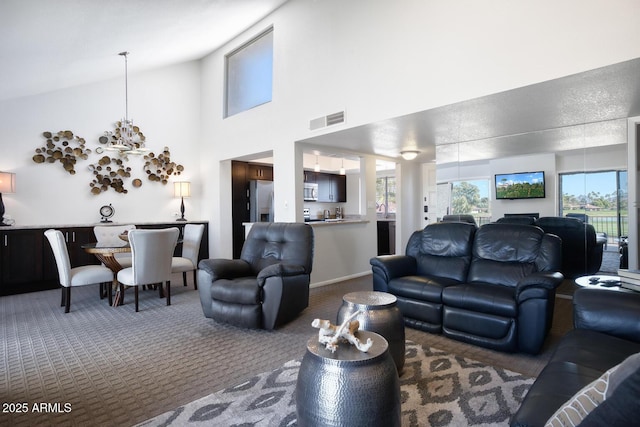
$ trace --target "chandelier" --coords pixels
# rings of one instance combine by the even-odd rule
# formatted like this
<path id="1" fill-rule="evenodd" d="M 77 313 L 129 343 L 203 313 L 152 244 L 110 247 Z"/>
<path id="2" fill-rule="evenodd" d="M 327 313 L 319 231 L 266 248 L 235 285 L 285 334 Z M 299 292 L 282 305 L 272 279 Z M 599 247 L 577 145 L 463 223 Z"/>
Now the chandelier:
<path id="1" fill-rule="evenodd" d="M 116 123 L 115 131 L 107 131 L 104 136 L 108 138 L 108 144 L 105 150 L 116 151 L 124 155 L 130 154 L 137 155 L 150 151 L 144 147 L 145 138 L 144 134 L 140 131 L 139 127 L 134 125 L 132 120 L 128 117 L 128 78 L 127 57 L 129 52 L 119 52 L 119 55 L 124 57 L 125 67 L 125 117 Z"/>

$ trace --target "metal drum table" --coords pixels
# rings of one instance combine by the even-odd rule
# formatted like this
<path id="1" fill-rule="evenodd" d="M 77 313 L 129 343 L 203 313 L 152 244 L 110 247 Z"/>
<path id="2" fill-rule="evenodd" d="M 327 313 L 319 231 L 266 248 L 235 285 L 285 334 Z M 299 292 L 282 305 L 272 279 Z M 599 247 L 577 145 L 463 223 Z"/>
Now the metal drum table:
<path id="1" fill-rule="evenodd" d="M 373 342 L 372 347 L 365 354 L 348 343 L 340 343 L 334 354 L 326 349 L 324 344 L 318 343 L 318 334 L 307 341 L 307 350 L 300 365 L 296 387 L 296 410 L 298 426 L 367 427 L 401 427 L 401 417 L 400 386 L 396 367 L 390 355 L 387 342 L 381 335 L 367 331 L 358 331 L 355 336 L 364 343 L 369 337 Z"/>
<path id="2" fill-rule="evenodd" d="M 339 325 L 352 314 L 359 310 L 363 311 L 353 319 L 359 321 L 361 330 L 376 332 L 384 337 L 389 345 L 389 351 L 396 365 L 398 372 L 401 373 L 404 365 L 405 351 L 405 336 L 404 321 L 401 313 L 396 304 L 398 299 L 393 295 L 388 293 L 375 291 L 362 291 L 345 294 L 343 298 L 343 303 L 338 312 L 337 323 Z"/>

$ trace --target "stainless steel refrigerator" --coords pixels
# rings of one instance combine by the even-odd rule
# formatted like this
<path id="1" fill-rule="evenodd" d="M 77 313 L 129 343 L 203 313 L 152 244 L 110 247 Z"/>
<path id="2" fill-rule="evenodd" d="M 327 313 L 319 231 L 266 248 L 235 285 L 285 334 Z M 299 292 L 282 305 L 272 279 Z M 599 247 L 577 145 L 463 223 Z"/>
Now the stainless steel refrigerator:
<path id="1" fill-rule="evenodd" d="M 251 180 L 249 183 L 249 202 L 250 222 L 273 222 L 273 181 L 255 180 Z"/>

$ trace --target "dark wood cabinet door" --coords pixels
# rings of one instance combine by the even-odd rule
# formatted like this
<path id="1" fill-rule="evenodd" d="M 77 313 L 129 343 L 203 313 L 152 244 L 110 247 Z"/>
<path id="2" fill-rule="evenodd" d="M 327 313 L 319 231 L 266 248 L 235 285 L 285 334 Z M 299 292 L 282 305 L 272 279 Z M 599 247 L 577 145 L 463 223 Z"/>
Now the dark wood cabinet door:
<path id="1" fill-rule="evenodd" d="M 23 229 L 19 230 L 8 230 L 0 232 L 1 256 L 2 271 L 0 277 L 0 295 L 6 295 L 31 291 L 34 283 L 41 283 L 43 279 L 44 232 L 40 229 Z"/>
<path id="2" fill-rule="evenodd" d="M 99 264 L 98 259 L 92 254 L 87 253 L 81 246 L 83 244 L 97 241 L 92 227 L 75 227 L 73 228 L 65 228 L 61 229 L 67 243 L 67 247 L 72 268 L 75 267 L 85 265 L 94 265 Z"/>
<path id="3" fill-rule="evenodd" d="M 347 201 L 347 192 L 346 179 L 346 175 L 334 175 L 334 186 L 333 184 L 335 198 L 335 202 L 343 203 Z"/>
<path id="4" fill-rule="evenodd" d="M 318 195 L 318 202 L 333 202 L 332 197 L 332 188 L 331 175 L 324 173 L 317 173 Z"/>
<path id="5" fill-rule="evenodd" d="M 304 182 L 307 183 L 316 183 L 317 181 L 317 177 L 318 173 L 314 171 L 304 171 Z"/>
<path id="6" fill-rule="evenodd" d="M 269 166 L 262 165 L 249 163 L 248 166 L 248 171 L 247 180 L 262 180 L 273 181 L 273 167 Z"/>

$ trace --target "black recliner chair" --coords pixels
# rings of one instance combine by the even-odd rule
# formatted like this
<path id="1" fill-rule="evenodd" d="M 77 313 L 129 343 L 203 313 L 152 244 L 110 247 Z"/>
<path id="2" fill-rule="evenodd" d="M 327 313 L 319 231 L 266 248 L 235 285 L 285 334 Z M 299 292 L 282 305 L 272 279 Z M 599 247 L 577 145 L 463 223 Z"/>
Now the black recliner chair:
<path id="1" fill-rule="evenodd" d="M 603 241 L 598 241 L 596 237 L 596 233 L 593 225 L 585 223 L 579 219 L 570 217 L 543 217 L 536 220 L 536 225 L 541 228 L 547 233 L 558 235 L 562 240 L 562 267 L 561 271 L 566 278 L 575 278 L 581 276 L 594 274 L 599 271 L 602 263 L 603 251 Z"/>
<path id="2" fill-rule="evenodd" d="M 198 280 L 198 288 L 205 317 L 242 327 L 271 330 L 293 319 L 308 306 L 310 276 L 312 269 L 314 245 L 314 236 L 312 227 L 303 223 L 256 223 L 252 227 L 243 246 L 240 259 L 208 259 L 199 261 Z"/>

